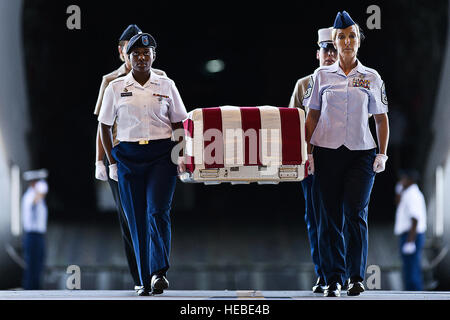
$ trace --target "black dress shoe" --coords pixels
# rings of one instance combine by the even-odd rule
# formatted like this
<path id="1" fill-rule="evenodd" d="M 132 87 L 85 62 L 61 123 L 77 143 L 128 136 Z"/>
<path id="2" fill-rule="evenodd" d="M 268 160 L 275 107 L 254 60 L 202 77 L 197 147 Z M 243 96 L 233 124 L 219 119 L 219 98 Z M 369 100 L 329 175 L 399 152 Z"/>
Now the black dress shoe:
<path id="1" fill-rule="evenodd" d="M 347 295 L 350 296 L 357 296 L 361 293 L 365 291 L 363 283 L 359 281 L 354 281 L 356 282 L 350 282 L 348 286 Z"/>
<path id="2" fill-rule="evenodd" d="M 318 278 L 315 285 L 312 288 L 313 293 L 322 293 L 324 292 L 325 284 L 324 280 L 320 277 L 318 277 Z"/>
<path id="3" fill-rule="evenodd" d="M 150 295 L 150 291 L 152 291 L 148 288 L 143 286 L 141 287 L 136 291 L 139 296 L 148 296 Z"/>
<path id="4" fill-rule="evenodd" d="M 340 297 L 341 285 L 338 283 L 333 283 L 331 284 L 325 288 L 324 292 L 324 296 L 327 297 Z"/>
<path id="5" fill-rule="evenodd" d="M 350 279 L 347 279 L 344 283 L 341 290 L 346 291 L 348 290 L 349 282 L 350 284 Z"/>
<path id="6" fill-rule="evenodd" d="M 151 283 L 151 288 L 152 294 L 162 294 L 164 290 L 165 288 L 166 290 L 169 286 L 169 283 L 166 277 L 162 275 L 158 275 L 156 274 L 152 276 Z"/>

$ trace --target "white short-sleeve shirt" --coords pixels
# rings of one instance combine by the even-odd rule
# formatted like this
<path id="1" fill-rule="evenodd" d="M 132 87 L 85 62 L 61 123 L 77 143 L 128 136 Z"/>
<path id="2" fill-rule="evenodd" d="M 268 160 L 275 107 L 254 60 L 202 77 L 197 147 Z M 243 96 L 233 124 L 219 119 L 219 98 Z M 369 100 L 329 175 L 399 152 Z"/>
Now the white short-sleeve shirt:
<path id="1" fill-rule="evenodd" d="M 37 192 L 35 188 L 30 186 L 23 195 L 21 203 L 22 219 L 23 230 L 26 232 L 32 232 L 45 233 L 47 228 L 47 223 L 48 211 L 46 203 L 44 198 L 40 199 L 37 203 L 33 203 Z"/>
<path id="2" fill-rule="evenodd" d="M 158 75 L 151 71 L 149 80 L 142 86 L 135 80 L 131 72 L 126 76 L 115 80 L 110 83 L 105 91 L 99 116 L 98 121 L 110 126 L 117 122 L 117 140 L 122 141 L 135 142 L 141 140 L 153 140 L 169 138 L 172 136 L 172 130 L 171 123 L 182 122 L 187 116 L 187 112 L 179 93 L 173 81 L 167 77 Z"/>
<path id="3" fill-rule="evenodd" d="M 426 205 L 424 197 L 417 184 L 413 184 L 406 189 L 402 191 L 399 204 L 396 211 L 396 215 L 394 229 L 394 234 L 399 235 L 410 230 L 412 223 L 412 218 L 417 219 L 416 233 L 424 233 L 426 230 Z"/>
<path id="4" fill-rule="evenodd" d="M 361 62 L 357 60 L 357 66 L 347 75 L 340 69 L 338 60 L 334 65 L 319 67 L 310 78 L 310 82 L 304 96 L 303 106 L 322 111 L 316 127 L 311 138 L 311 144 L 332 149 L 336 149 L 343 145 L 352 150 L 367 150 L 377 147 L 369 128 L 369 114 L 380 114 L 388 112 L 388 106 L 384 83 L 378 73 L 373 69 L 363 66 Z"/>

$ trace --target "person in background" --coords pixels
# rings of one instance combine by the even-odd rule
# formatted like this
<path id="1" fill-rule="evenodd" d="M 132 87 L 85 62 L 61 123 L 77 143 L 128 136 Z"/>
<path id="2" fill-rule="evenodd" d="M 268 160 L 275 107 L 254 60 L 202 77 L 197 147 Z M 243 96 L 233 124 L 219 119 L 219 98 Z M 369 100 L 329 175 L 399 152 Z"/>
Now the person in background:
<path id="1" fill-rule="evenodd" d="M 399 237 L 400 253 L 403 265 L 403 278 L 405 289 L 409 291 L 423 291 L 423 279 L 421 265 L 422 250 L 425 242 L 426 222 L 426 206 L 425 199 L 417 184 L 419 179 L 419 173 L 415 170 L 410 169 L 401 171 L 399 180 L 396 186 L 396 192 L 398 199 L 394 229 L 394 234 Z"/>
<path id="2" fill-rule="evenodd" d="M 319 202 L 317 199 L 313 200 L 312 189 L 313 177 L 315 177 L 311 174 L 301 181 L 305 203 L 305 213 L 304 217 L 307 228 L 308 236 L 310 244 L 311 255 L 317 277 L 316 283 L 312 288 L 313 293 L 323 293 L 325 282 L 323 274 L 320 265 L 318 242 L 317 238 L 318 234 L 315 211 L 319 209 Z M 316 57 L 319 63 L 319 66 L 329 66 L 336 62 L 337 56 L 337 52 L 332 40 L 332 27 L 328 28 L 323 28 L 318 30 L 318 44 L 319 48 L 316 51 Z M 296 107 L 305 111 L 305 116 L 307 116 L 309 110 L 303 106 L 303 98 L 308 86 L 312 74 L 298 80 L 294 88 L 289 105 L 290 108 Z M 313 196 L 317 197 L 317 194 Z"/>
<path id="3" fill-rule="evenodd" d="M 140 289 L 140 281 L 131 237 L 126 217 L 121 202 L 117 182 L 112 179 L 108 179 L 109 169 L 102 142 L 100 132 L 100 123 L 97 128 L 96 143 L 95 177 L 99 180 L 108 181 L 110 186 L 117 209 L 119 224 L 124 245 L 125 253 L 128 265 L 134 284 L 134 288 L 136 291 Z M 104 76 L 103 77 L 94 112 L 94 115 L 98 116 L 100 112 L 103 98 L 105 90 L 111 81 L 124 76 L 130 72 L 131 68 L 131 63 L 128 56 L 125 51 L 129 41 L 134 35 L 142 32 L 140 28 L 134 24 L 130 24 L 123 32 L 119 38 L 118 47 L 118 51 L 120 59 L 123 63 L 118 69 Z M 114 125 L 112 130 L 113 136 L 113 142 L 114 146 L 118 144 L 116 137 L 116 125 Z M 167 76 L 164 71 L 152 68 L 152 71 L 161 76 Z"/>
<path id="4" fill-rule="evenodd" d="M 29 184 L 21 200 L 21 206 L 23 233 L 23 244 L 25 267 L 23 278 L 23 288 L 26 290 L 37 290 L 42 289 L 42 279 L 44 270 L 45 254 L 45 236 L 47 229 L 48 210 L 45 199 L 48 192 L 48 185 L 46 181 L 48 174 L 47 170 L 43 169 L 24 172 L 23 177 Z"/>

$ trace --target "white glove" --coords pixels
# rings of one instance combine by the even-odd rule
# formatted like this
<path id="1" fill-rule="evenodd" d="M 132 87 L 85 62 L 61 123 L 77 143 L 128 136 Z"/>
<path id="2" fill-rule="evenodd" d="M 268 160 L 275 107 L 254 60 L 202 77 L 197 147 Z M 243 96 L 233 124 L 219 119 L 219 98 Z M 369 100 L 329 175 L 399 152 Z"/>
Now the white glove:
<path id="1" fill-rule="evenodd" d="M 373 171 L 377 173 L 379 173 L 385 170 L 385 164 L 388 158 L 389 157 L 383 154 L 377 154 L 373 164 Z"/>
<path id="2" fill-rule="evenodd" d="M 398 196 L 399 195 L 402 193 L 403 189 L 403 184 L 400 182 L 398 182 L 395 187 L 395 192 Z"/>
<path id="3" fill-rule="evenodd" d="M 118 171 L 117 165 L 116 163 L 114 164 L 109 165 L 109 177 L 113 180 L 118 181 L 118 176 L 117 169 Z"/>
<path id="4" fill-rule="evenodd" d="M 95 178 L 102 181 L 107 181 L 108 179 L 106 168 L 106 167 L 103 162 L 104 161 L 96 161 L 95 166 L 96 167 L 95 172 Z"/>
<path id="5" fill-rule="evenodd" d="M 313 154 L 309 154 L 307 155 L 309 164 L 308 167 L 308 175 L 313 175 L 315 170 L 314 165 L 314 161 Z"/>
<path id="6" fill-rule="evenodd" d="M 406 255 L 410 255 L 416 252 L 416 246 L 414 242 L 407 242 L 403 245 L 402 249 L 402 253 Z"/>
<path id="7" fill-rule="evenodd" d="M 184 160 L 184 156 L 179 156 L 177 162 L 177 169 L 179 174 L 181 174 L 185 172 L 186 170 L 185 162 Z"/>

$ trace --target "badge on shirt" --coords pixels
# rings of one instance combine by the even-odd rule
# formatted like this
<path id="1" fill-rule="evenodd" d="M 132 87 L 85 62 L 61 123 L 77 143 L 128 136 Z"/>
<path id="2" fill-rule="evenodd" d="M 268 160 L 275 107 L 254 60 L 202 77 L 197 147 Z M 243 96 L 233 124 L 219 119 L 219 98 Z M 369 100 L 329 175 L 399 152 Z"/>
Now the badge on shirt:
<path id="1" fill-rule="evenodd" d="M 370 90 L 370 80 L 367 80 L 359 78 L 354 78 L 352 81 L 352 87 L 362 87 Z"/>
<path id="2" fill-rule="evenodd" d="M 313 76 L 310 76 L 310 77 L 309 81 L 308 86 L 304 94 L 303 99 L 306 99 L 310 97 L 312 92 L 312 90 L 314 83 Z"/>
<path id="3" fill-rule="evenodd" d="M 381 89 L 381 100 L 383 104 L 387 105 L 388 103 L 385 87 L 385 85 L 384 81 L 383 81 Z"/>
<path id="4" fill-rule="evenodd" d="M 157 98 L 159 99 L 157 100 L 162 101 L 163 98 L 167 98 L 168 100 L 169 96 L 155 93 L 153 93 L 153 96 L 159 97 Z"/>
<path id="5" fill-rule="evenodd" d="M 132 96 L 132 92 L 122 92 L 121 94 L 121 98 L 122 97 Z"/>

